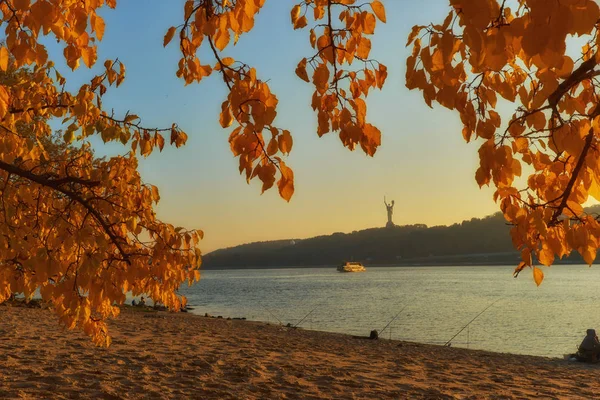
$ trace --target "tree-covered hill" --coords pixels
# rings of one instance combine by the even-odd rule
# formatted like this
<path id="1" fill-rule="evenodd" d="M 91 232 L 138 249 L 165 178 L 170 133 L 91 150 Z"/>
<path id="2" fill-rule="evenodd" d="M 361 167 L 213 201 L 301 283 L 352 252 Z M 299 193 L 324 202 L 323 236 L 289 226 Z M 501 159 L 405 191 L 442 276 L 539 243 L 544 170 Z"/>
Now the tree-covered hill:
<path id="1" fill-rule="evenodd" d="M 337 233 L 305 239 L 291 239 L 251 243 L 215 251 L 204 256 L 203 269 L 238 268 L 259 268 L 321 266 L 333 266 L 349 260 L 359 261 L 367 266 L 378 265 L 454 265 L 517 264 L 519 260 L 518 252 L 513 248 L 509 232 L 510 228 L 500 213 L 480 219 L 476 218 L 448 226 L 438 226 L 428 227 L 422 224 L 401 226 L 390 228 L 374 228 L 348 233 Z M 565 262 L 581 262 L 579 255 L 574 254 Z M 599 205 L 585 210 L 590 213 L 600 211 Z"/>
<path id="2" fill-rule="evenodd" d="M 337 265 L 346 260 L 360 261 L 366 264 L 399 264 L 424 262 L 438 260 L 442 257 L 504 253 L 508 253 L 511 260 L 516 259 L 516 253 L 512 247 L 508 227 L 500 213 L 481 219 L 474 219 L 449 226 L 406 225 L 389 228 L 374 228 L 348 233 L 338 233 L 301 240 L 297 239 L 257 242 L 215 251 L 204 256 L 204 268 L 234 268 Z"/>

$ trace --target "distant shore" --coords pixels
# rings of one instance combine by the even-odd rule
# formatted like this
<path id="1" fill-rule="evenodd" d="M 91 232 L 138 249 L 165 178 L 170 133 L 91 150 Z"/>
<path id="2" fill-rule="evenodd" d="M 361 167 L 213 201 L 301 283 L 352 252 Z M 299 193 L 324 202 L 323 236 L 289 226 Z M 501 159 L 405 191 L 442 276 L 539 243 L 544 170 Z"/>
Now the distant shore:
<path id="1" fill-rule="evenodd" d="M 476 267 L 497 266 L 511 266 L 516 267 L 520 261 L 515 259 L 512 263 L 504 260 L 494 261 L 485 261 L 477 262 L 473 261 L 465 262 L 443 261 L 433 261 L 427 262 L 426 260 L 418 261 L 413 261 L 402 263 L 385 263 L 375 264 L 363 263 L 367 269 L 372 268 L 403 267 L 467 267 L 472 266 Z M 201 271 L 245 270 L 258 269 L 298 269 L 321 268 L 331 268 L 333 271 L 338 265 L 326 264 L 320 265 L 273 266 L 270 265 L 264 266 L 258 266 L 254 265 L 248 266 L 234 266 L 230 267 L 203 265 Z M 577 259 L 572 260 L 555 260 L 554 265 L 576 265 L 585 264 L 584 260 Z"/>
<path id="2" fill-rule="evenodd" d="M 81 332 L 64 330 L 48 310 L 0 305 L 0 350 L 4 356 L 0 360 L 0 398 L 85 398 L 126 399 L 149 398 L 258 399 L 308 398 L 315 399 L 348 399 L 352 398 L 379 399 L 416 398 L 438 399 L 489 398 L 596 398 L 600 387 L 600 365 L 573 363 L 558 359 L 497 353 L 386 340 L 367 340 L 346 335 L 296 329 L 256 322 L 210 318 L 182 313 L 157 312 L 143 309 L 123 308 L 122 315 L 109 323 L 113 343 L 110 348 L 96 348 Z M 532 340 L 516 336 L 514 340 Z"/>

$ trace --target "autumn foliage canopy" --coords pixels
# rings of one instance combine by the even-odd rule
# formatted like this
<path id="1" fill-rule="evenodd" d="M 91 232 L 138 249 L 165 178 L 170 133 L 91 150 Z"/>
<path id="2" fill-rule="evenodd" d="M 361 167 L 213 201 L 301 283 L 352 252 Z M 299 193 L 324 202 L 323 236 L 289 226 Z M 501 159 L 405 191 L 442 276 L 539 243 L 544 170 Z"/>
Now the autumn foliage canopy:
<path id="1" fill-rule="evenodd" d="M 497 189 L 494 195 L 507 221 L 512 224 L 511 235 L 515 247 L 521 251 L 522 261 L 516 269 L 516 275 L 527 266 L 532 267 L 535 281 L 539 285 L 543 278 L 543 271 L 534 265 L 536 260 L 549 267 L 557 257 L 563 257 L 576 250 L 590 266 L 595 259 L 600 240 L 599 216 L 585 214 L 582 206 L 591 196 L 600 201 L 600 104 L 597 90 L 600 86 L 599 18 L 600 10 L 596 0 L 566 0 L 556 1 L 534 0 L 503 1 L 489 0 L 450 0 L 450 13 L 440 24 L 414 27 L 406 45 L 412 46 L 412 54 L 407 61 L 406 84 L 408 88 L 422 90 L 425 102 L 430 106 L 435 102 L 458 113 L 464 126 L 462 134 L 466 141 L 480 140 L 480 164 L 475 176 L 479 186 L 493 184 Z"/>
<path id="2" fill-rule="evenodd" d="M 176 291 L 182 283 L 198 281 L 201 256 L 198 244 L 203 232 L 173 226 L 157 219 L 154 208 L 160 197 L 157 187 L 143 182 L 138 171 L 138 158 L 163 149 L 167 142 L 177 147 L 184 145 L 188 136 L 174 123 L 164 128 L 146 127 L 138 114 L 117 115 L 102 108 L 103 94 L 124 81 L 127 68 L 118 60 L 97 60 L 97 46 L 108 28 L 97 11 L 103 7 L 116 8 L 116 0 L 0 0 L 1 22 L 5 32 L 0 55 L 0 303 L 19 292 L 30 298 L 38 291 L 68 328 L 81 327 L 100 346 L 110 343 L 105 319 L 118 315 L 127 293 L 148 295 L 155 301 L 177 310 L 186 302 Z M 187 85 L 216 75 L 228 90 L 218 117 L 222 127 L 230 129 L 229 140 L 233 154 L 239 159 L 239 169 L 249 182 L 257 177 L 264 191 L 276 184 L 281 197 L 289 201 L 294 191 L 294 175 L 284 159 L 294 145 L 290 131 L 276 124 L 278 99 L 255 68 L 225 54 L 243 34 L 251 31 L 265 0 L 185 0 L 181 22 L 166 30 L 163 45 L 177 46 L 181 54 L 177 74 Z M 292 7 L 290 19 L 293 29 L 305 29 L 314 52 L 300 59 L 295 74 L 315 88 L 311 103 L 318 117 L 318 135 L 337 132 L 344 146 L 353 149 L 358 146 L 372 156 L 381 142 L 380 131 L 367 121 L 366 96 L 375 88 L 381 89 L 387 77 L 386 67 L 370 57 L 371 37 L 378 22 L 387 19 L 380 0 L 358 4 L 353 0 L 305 0 Z M 64 58 L 71 69 L 103 64 L 102 72 L 74 91 L 65 90 L 67 80 L 55 66 L 42 40 L 45 35 L 63 45 Z M 105 142 L 118 141 L 128 148 L 126 155 L 107 158 L 96 158 L 87 138 L 97 135 Z M 211 55 L 205 59 L 199 59 L 200 48 Z M 54 132 L 57 121 L 63 129 Z"/>
<path id="3" fill-rule="evenodd" d="M 164 128 L 147 127 L 136 114 L 115 115 L 102 107 L 102 95 L 125 79 L 125 65 L 118 60 L 97 60 L 97 48 L 106 27 L 97 10 L 106 6 L 116 8 L 116 0 L 0 0 L 1 22 L 5 30 L 5 41 L 0 47 L 0 302 L 19 292 L 30 298 L 37 290 L 68 327 L 80 327 L 99 344 L 110 343 L 105 319 L 117 315 L 127 293 L 144 294 L 176 310 L 186 301 L 175 293 L 181 283 L 199 280 L 201 231 L 186 230 L 158 220 L 153 209 L 159 198 L 158 188 L 142 181 L 137 168 L 138 158 L 163 149 L 167 142 L 178 147 L 185 144 L 188 136 L 174 123 Z M 600 239 L 600 223 L 596 216 L 586 214 L 582 207 L 590 195 L 600 200 L 600 104 L 597 92 L 600 60 L 598 24 L 600 17 L 599 5 L 593 0 L 450 0 L 449 16 L 439 24 L 414 27 L 407 41 L 413 52 L 407 61 L 406 86 L 422 91 L 425 102 L 456 110 L 464 126 L 462 134 L 466 141 L 479 140 L 480 165 L 475 175 L 479 185 L 495 185 L 494 197 L 512 228 L 512 239 L 523 258 L 515 273 L 530 265 L 538 285 L 544 277 L 535 260 L 545 265 L 576 250 L 590 265 L 595 258 Z M 231 150 L 246 181 L 260 180 L 263 192 L 276 185 L 281 197 L 289 201 L 294 191 L 294 174 L 284 160 L 293 148 L 292 132 L 276 122 L 278 100 L 259 70 L 227 54 L 242 35 L 252 30 L 265 0 L 186 0 L 178 25 L 165 29 L 163 46 L 177 46 L 180 52 L 177 74 L 187 85 L 211 78 L 220 79 L 227 90 L 218 120 L 228 132 Z M 387 22 L 382 1 L 330 0 L 305 0 L 291 4 L 290 21 L 293 29 L 304 30 L 313 52 L 299 56 L 295 75 L 315 88 L 310 103 L 318 118 L 317 134 L 337 133 L 343 145 L 351 150 L 358 147 L 372 157 L 381 143 L 380 129 L 368 122 L 366 98 L 372 90 L 384 87 L 388 68 L 370 57 L 372 37 L 378 24 Z M 103 71 L 73 92 L 65 90 L 66 78 L 54 67 L 41 37 L 48 36 L 62 44 L 65 61 L 71 69 L 102 63 Z M 104 142 L 119 141 L 130 150 L 123 156 L 97 159 L 86 139 L 97 134 Z M 50 127 L 56 120 L 63 124 L 59 135 Z"/>

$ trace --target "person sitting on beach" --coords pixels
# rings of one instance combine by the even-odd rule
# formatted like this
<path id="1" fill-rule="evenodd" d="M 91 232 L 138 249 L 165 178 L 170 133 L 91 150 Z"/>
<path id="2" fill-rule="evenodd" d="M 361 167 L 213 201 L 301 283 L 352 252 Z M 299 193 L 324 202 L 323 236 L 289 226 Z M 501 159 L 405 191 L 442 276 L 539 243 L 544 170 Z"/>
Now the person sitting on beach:
<path id="1" fill-rule="evenodd" d="M 586 361 L 590 361 L 594 362 L 598 361 L 598 356 L 600 353 L 600 342 L 596 333 L 594 329 L 587 329 L 585 337 L 580 345 L 578 350 L 578 354 L 580 358 Z"/>
<path id="2" fill-rule="evenodd" d="M 134 308 L 137 304 L 134 298 L 132 301 L 132 306 L 134 306 Z"/>
<path id="3" fill-rule="evenodd" d="M 139 306 L 144 307 L 145 305 L 145 300 L 143 296 L 142 296 L 139 303 L 138 304 Z"/>

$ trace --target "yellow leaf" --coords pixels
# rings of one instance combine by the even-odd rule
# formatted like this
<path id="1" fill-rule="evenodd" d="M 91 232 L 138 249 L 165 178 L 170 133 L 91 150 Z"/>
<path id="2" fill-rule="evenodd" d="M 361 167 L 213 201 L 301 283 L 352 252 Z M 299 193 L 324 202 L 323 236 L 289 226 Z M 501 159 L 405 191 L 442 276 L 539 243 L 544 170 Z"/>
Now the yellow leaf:
<path id="1" fill-rule="evenodd" d="M 367 107 L 366 103 L 363 99 L 359 98 L 356 98 L 354 102 L 354 106 L 356 113 L 356 117 L 360 126 L 364 125 L 367 111 Z"/>
<path id="2" fill-rule="evenodd" d="M 95 63 L 97 59 L 96 48 L 94 47 L 89 47 L 81 49 L 83 61 L 88 68 L 91 68 Z"/>
<path id="3" fill-rule="evenodd" d="M 87 28 L 88 18 L 87 14 L 83 8 L 75 8 L 75 12 L 70 12 L 74 19 L 73 27 L 76 34 L 79 35 L 83 35 Z"/>
<path id="4" fill-rule="evenodd" d="M 284 153 L 289 154 L 292 148 L 293 144 L 293 140 L 291 135 L 289 131 L 285 130 L 283 130 L 282 134 L 279 136 L 278 141 L 278 145 L 281 152 Z"/>
<path id="5" fill-rule="evenodd" d="M 8 49 L 6 47 L 2 46 L 1 48 L 0 46 L 0 68 L 2 71 L 6 71 L 8 69 L 9 55 Z"/>
<path id="6" fill-rule="evenodd" d="M 219 29 L 216 34 L 214 39 L 215 41 L 215 46 L 221 51 L 223 51 L 228 44 L 230 40 L 230 34 L 228 29 L 224 29 Z"/>
<path id="7" fill-rule="evenodd" d="M 134 114 L 129 114 L 131 115 L 127 115 L 124 120 L 125 123 L 130 123 L 139 118 L 138 116 Z"/>
<path id="8" fill-rule="evenodd" d="M 295 71 L 298 77 L 307 82 L 310 82 L 306 69 L 307 59 L 303 58 L 299 63 Z"/>
<path id="9" fill-rule="evenodd" d="M 267 148 L 267 154 L 270 156 L 274 155 L 277 152 L 278 148 L 278 141 L 274 138 L 270 140 L 268 145 Z"/>
<path id="10" fill-rule="evenodd" d="M 582 256 L 583 258 L 586 263 L 587 264 L 591 266 L 593 263 L 596 257 L 596 253 L 597 249 L 589 246 L 584 249 Z"/>
<path id="11" fill-rule="evenodd" d="M 442 50 L 440 48 L 436 48 L 431 58 L 432 66 L 431 65 L 431 70 L 432 72 L 444 70 L 444 62 Z"/>
<path id="12" fill-rule="evenodd" d="M 303 17 L 298 18 L 295 23 L 294 25 L 294 29 L 301 29 L 307 26 L 308 22 L 306 16 L 301 16 Z"/>
<path id="13" fill-rule="evenodd" d="M 81 56 L 81 51 L 75 46 L 71 44 L 71 45 L 67 46 L 63 51 L 67 64 L 72 70 L 76 70 L 78 68 L 79 64 L 79 59 Z"/>
<path id="14" fill-rule="evenodd" d="M 329 70 L 325 64 L 321 63 L 315 70 L 313 76 L 313 82 L 320 93 L 325 93 L 328 87 L 329 83 L 329 76 L 330 74 Z"/>
<path id="15" fill-rule="evenodd" d="M 192 0 L 187 0 L 184 6 L 184 18 L 186 18 L 186 19 L 190 17 L 193 11 L 194 5 L 194 1 Z"/>
<path id="16" fill-rule="evenodd" d="M 387 67 L 383 64 L 380 63 L 379 66 L 378 70 L 375 71 L 377 86 L 380 89 L 382 89 L 388 74 L 387 73 Z"/>
<path id="17" fill-rule="evenodd" d="M 224 101 L 221 107 L 222 111 L 220 115 L 220 123 L 223 128 L 228 128 L 226 127 L 232 126 L 231 125 L 233 121 L 233 116 L 228 101 Z"/>
<path id="18" fill-rule="evenodd" d="M 301 6 L 300 5 L 296 5 L 292 8 L 291 13 L 291 21 L 294 26 L 296 25 L 296 21 L 297 21 L 300 15 L 301 10 Z"/>
<path id="19" fill-rule="evenodd" d="M 362 59 L 366 59 L 370 56 L 369 55 L 371 48 L 371 42 L 368 38 L 364 37 L 361 37 L 356 52 L 357 56 Z"/>
<path id="20" fill-rule="evenodd" d="M 319 20 L 323 18 L 325 14 L 325 7 L 319 5 L 314 7 L 314 18 L 315 20 Z"/>
<path id="21" fill-rule="evenodd" d="M 544 278 L 544 274 L 543 274 L 542 270 L 537 267 L 533 267 L 533 277 L 535 282 L 537 286 L 540 286 Z"/>
<path id="22" fill-rule="evenodd" d="M 156 143 L 158 146 L 160 151 L 162 151 L 164 147 L 165 141 L 163 136 L 157 133 L 156 136 Z"/>
<path id="23" fill-rule="evenodd" d="M 288 167 L 286 165 L 283 161 L 280 161 L 279 167 L 281 172 L 281 177 L 278 183 L 278 187 L 280 195 L 282 198 L 289 202 L 294 192 L 294 175 L 292 170 Z"/>
<path id="24" fill-rule="evenodd" d="M 9 94 L 5 87 L 6 86 L 0 85 L 0 119 L 4 118 L 4 117 L 8 111 L 10 99 Z"/>
<path id="25" fill-rule="evenodd" d="M 226 57 L 222 59 L 221 62 L 223 65 L 228 66 L 232 65 L 235 61 L 232 57 Z"/>
<path id="26" fill-rule="evenodd" d="M 365 124 L 364 129 L 364 135 L 366 140 L 361 140 L 361 146 L 367 155 L 368 153 L 369 157 L 374 155 L 377 149 L 381 144 L 381 133 L 379 129 L 374 126 L 370 124 Z"/>
<path id="27" fill-rule="evenodd" d="M 316 42 L 316 35 L 313 29 L 311 29 L 310 32 L 310 39 L 311 47 L 314 48 L 315 48 Z"/>
<path id="28" fill-rule="evenodd" d="M 369 13 L 367 13 L 364 17 L 363 29 L 365 34 L 374 34 L 376 25 L 376 19 L 374 15 Z"/>
<path id="29" fill-rule="evenodd" d="M 379 20 L 385 23 L 386 21 L 386 16 L 385 9 L 383 5 L 379 0 L 374 0 L 376 1 L 371 2 L 371 7 L 373 11 Z"/>
<path id="30" fill-rule="evenodd" d="M 159 191 L 157 187 L 153 185 L 151 185 L 151 189 L 152 197 L 155 202 L 158 202 L 160 199 Z"/>
<path id="31" fill-rule="evenodd" d="M 118 88 L 123 81 L 125 77 L 125 66 L 121 61 L 119 64 L 120 67 L 120 71 L 116 79 L 116 85 Z"/>
<path id="32" fill-rule="evenodd" d="M 104 33 L 105 27 L 105 23 L 103 19 L 99 16 L 96 15 L 95 18 L 93 25 L 96 36 L 98 40 L 102 40 Z"/>
<path id="33" fill-rule="evenodd" d="M 166 47 L 172 39 L 176 31 L 176 27 L 170 27 L 166 34 L 165 34 L 163 43 L 163 47 Z"/>
<path id="34" fill-rule="evenodd" d="M 412 43 L 419 33 L 423 27 L 423 26 L 416 25 L 412 28 L 411 32 L 408 37 L 407 41 L 406 46 L 408 46 Z"/>
<path id="35" fill-rule="evenodd" d="M 554 254 L 552 250 L 548 248 L 542 248 L 539 252 L 538 254 L 538 258 L 540 262 L 544 265 L 549 266 L 554 262 Z"/>

